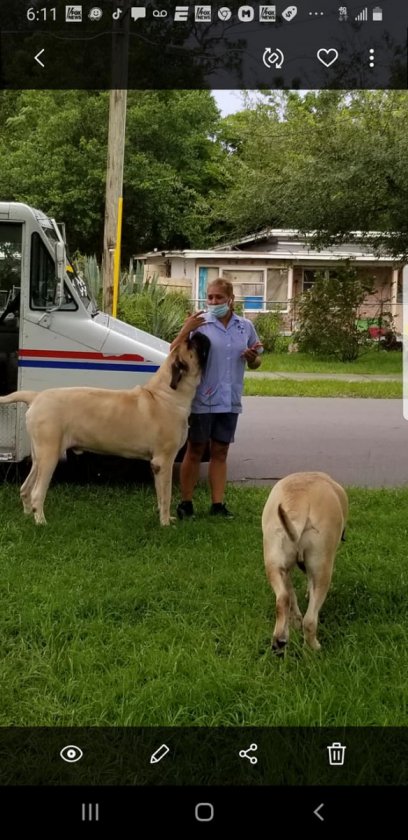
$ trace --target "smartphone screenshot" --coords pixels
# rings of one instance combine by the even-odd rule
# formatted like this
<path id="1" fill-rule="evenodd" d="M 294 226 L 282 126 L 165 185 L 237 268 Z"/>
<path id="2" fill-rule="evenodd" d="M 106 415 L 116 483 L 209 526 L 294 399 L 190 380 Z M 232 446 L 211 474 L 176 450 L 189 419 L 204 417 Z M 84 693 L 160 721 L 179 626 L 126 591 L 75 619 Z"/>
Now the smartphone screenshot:
<path id="1" fill-rule="evenodd" d="M 190 837 L 264 830 L 323 832 L 398 827 L 404 818 L 408 771 L 408 576 L 406 564 L 408 488 L 406 337 L 408 286 L 408 181 L 407 6 L 396 0 L 279 0 L 275 3 L 86 2 L 2 1 L 0 13 L 0 797 L 3 818 L 19 828 L 55 832 L 62 824 L 82 834 L 188 831 Z"/>

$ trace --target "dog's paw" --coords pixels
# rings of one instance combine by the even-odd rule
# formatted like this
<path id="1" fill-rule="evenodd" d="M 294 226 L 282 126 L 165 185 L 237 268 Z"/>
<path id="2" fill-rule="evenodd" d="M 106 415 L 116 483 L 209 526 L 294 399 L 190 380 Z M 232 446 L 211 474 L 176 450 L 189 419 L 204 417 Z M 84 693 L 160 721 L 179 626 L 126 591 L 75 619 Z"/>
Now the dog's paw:
<path id="1" fill-rule="evenodd" d="M 284 655 L 287 644 L 287 640 L 283 639 L 272 639 L 271 650 L 274 656 L 284 657 Z"/>
<path id="2" fill-rule="evenodd" d="M 304 639 L 304 647 L 314 651 L 320 651 L 321 649 L 321 645 L 318 641 L 317 639 L 311 640 Z"/>

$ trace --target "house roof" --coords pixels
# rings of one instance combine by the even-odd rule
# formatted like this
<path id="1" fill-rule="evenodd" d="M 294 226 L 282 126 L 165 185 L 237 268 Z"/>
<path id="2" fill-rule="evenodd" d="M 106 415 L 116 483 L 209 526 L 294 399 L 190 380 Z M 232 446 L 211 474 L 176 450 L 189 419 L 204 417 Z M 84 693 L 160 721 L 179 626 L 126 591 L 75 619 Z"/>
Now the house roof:
<path id="1" fill-rule="evenodd" d="M 232 250 L 252 242 L 259 242 L 270 239 L 273 245 L 273 240 L 278 241 L 298 242 L 304 244 L 314 236 L 315 232 L 312 231 L 305 234 L 295 229 L 277 229 L 268 227 L 256 232 L 224 244 L 219 246 L 215 246 L 215 249 L 225 249 Z M 366 232 L 356 231 L 351 231 L 351 241 L 348 243 L 344 243 L 347 247 L 351 246 L 356 240 L 370 238 L 375 239 L 385 234 L 375 231 Z"/>
<path id="2" fill-rule="evenodd" d="M 389 255 L 376 255 L 363 241 L 359 242 L 366 235 L 360 232 L 353 232 L 353 241 L 349 243 L 341 243 L 318 250 L 309 246 L 308 240 L 311 236 L 303 236 L 297 230 L 268 228 L 257 233 L 249 235 L 233 242 L 215 246 L 211 249 L 196 250 L 192 249 L 161 251 L 153 251 L 139 255 L 135 258 L 144 259 L 158 257 L 162 255 L 167 258 L 176 257 L 189 260 L 203 259 L 216 261 L 220 259 L 241 260 L 258 260 L 271 259 L 288 260 L 294 262 L 302 262 L 335 261 L 349 257 L 355 262 L 379 262 L 391 265 L 397 262 Z M 262 249 L 255 249 L 258 243 L 264 245 Z M 377 232 L 371 232 L 371 236 L 379 236 Z M 250 250 L 245 247 L 250 245 L 254 248 Z"/>

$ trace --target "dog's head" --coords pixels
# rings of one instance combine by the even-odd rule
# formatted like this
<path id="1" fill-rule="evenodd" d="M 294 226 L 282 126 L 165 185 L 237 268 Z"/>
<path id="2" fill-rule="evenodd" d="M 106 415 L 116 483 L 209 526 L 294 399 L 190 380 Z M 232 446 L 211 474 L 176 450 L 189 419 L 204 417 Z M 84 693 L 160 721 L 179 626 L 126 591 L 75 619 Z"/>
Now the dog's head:
<path id="1" fill-rule="evenodd" d="M 171 378 L 170 387 L 175 391 L 183 376 L 189 375 L 197 385 L 205 368 L 208 357 L 210 346 L 210 341 L 208 337 L 201 333 L 196 333 L 181 343 L 174 351 L 174 357 L 171 364 Z"/>

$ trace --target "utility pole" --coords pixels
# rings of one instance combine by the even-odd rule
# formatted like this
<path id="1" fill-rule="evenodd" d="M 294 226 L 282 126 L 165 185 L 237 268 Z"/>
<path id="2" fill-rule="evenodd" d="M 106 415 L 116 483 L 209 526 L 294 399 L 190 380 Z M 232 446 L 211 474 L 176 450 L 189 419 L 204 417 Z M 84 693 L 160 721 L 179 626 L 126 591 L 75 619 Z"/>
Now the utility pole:
<path id="1" fill-rule="evenodd" d="M 113 25 L 112 56 L 112 88 L 110 92 L 107 166 L 106 185 L 103 257 L 102 263 L 103 311 L 112 315 L 114 288 L 114 270 L 120 271 L 121 221 L 121 208 L 123 197 L 123 180 L 126 122 L 128 64 L 129 12 L 125 5 L 126 0 L 114 0 L 112 21 Z"/>

